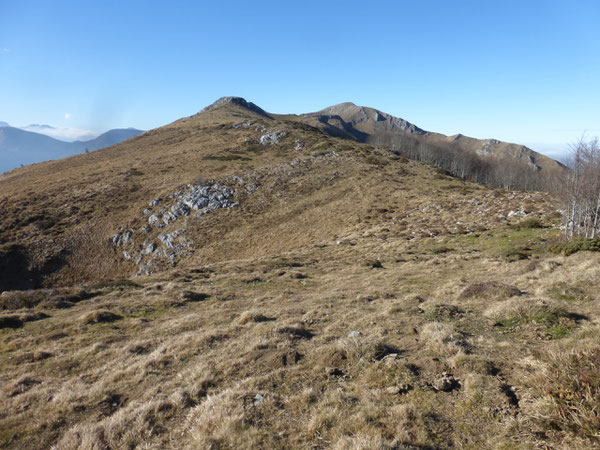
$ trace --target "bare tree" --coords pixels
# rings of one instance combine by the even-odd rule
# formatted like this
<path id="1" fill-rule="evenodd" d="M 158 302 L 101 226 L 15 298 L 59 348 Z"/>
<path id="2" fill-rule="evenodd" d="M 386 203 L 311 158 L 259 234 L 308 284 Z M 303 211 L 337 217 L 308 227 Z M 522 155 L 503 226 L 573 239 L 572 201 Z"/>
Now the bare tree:
<path id="1" fill-rule="evenodd" d="M 569 238 L 580 236 L 587 238 L 594 238 L 600 230 L 600 146 L 598 138 L 586 142 L 582 139 L 576 144 L 572 146 L 572 153 L 566 164 L 572 169 L 566 178 L 564 189 L 566 206 L 565 211 L 565 236 Z"/>

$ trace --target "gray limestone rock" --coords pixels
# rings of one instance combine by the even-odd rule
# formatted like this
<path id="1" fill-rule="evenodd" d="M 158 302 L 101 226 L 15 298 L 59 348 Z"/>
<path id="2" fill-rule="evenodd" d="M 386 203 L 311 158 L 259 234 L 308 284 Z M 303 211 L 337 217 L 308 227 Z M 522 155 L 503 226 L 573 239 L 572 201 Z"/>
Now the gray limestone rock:
<path id="1" fill-rule="evenodd" d="M 154 225 L 158 223 L 160 219 L 158 215 L 151 215 L 148 220 L 148 222 L 150 225 Z"/>
<path id="2" fill-rule="evenodd" d="M 155 249 L 155 248 L 154 244 L 150 243 L 142 252 L 142 256 L 143 255 L 151 254 Z"/>
<path id="3" fill-rule="evenodd" d="M 281 139 L 282 138 L 287 134 L 284 132 L 270 132 L 265 134 L 260 137 L 259 141 L 262 145 L 279 144 Z"/>

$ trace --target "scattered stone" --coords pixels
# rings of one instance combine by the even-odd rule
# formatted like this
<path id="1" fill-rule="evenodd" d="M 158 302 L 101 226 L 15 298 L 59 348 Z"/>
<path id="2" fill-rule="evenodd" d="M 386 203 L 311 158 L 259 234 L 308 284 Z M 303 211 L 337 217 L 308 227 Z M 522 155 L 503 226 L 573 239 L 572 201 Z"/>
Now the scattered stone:
<path id="1" fill-rule="evenodd" d="M 210 182 L 200 181 L 201 184 L 188 184 L 185 188 L 167 195 L 163 198 L 157 197 L 149 202 L 149 208 L 143 209 L 143 220 L 148 222 L 139 230 L 144 233 L 149 234 L 155 229 L 170 227 L 181 218 L 192 215 L 199 217 L 219 209 L 239 207 L 241 203 L 232 201 L 236 191 L 218 182 Z M 182 229 L 171 232 L 164 232 L 158 236 L 159 243 L 144 242 L 139 249 L 139 241 L 136 246 L 133 239 L 135 229 L 125 230 L 122 226 L 119 232 L 109 239 L 113 245 L 128 245 L 122 252 L 124 261 L 131 261 L 138 267 L 145 258 L 145 266 L 139 268 L 135 276 L 149 275 L 160 259 L 172 265 L 176 262 L 177 257 L 185 255 L 193 243 L 181 236 L 186 230 Z M 245 181 L 241 177 L 231 176 L 227 181 L 244 188 L 248 194 L 257 189 L 257 185 L 245 186 Z M 274 133 L 275 140 L 279 139 L 286 133 Z M 159 205 L 163 208 L 154 211 L 151 209 Z"/>
<path id="2" fill-rule="evenodd" d="M 523 216 L 528 214 L 526 212 L 522 210 L 511 210 L 507 215 L 507 217 Z"/>
<path id="3" fill-rule="evenodd" d="M 234 129 L 242 129 L 251 127 L 254 124 L 251 122 L 244 122 L 246 123 L 239 124 L 235 124 L 231 127 Z"/>
<path id="4" fill-rule="evenodd" d="M 253 403 L 254 405 L 258 405 L 264 402 L 265 399 L 263 395 L 259 394 L 257 394 L 253 399 Z"/>
<path id="5" fill-rule="evenodd" d="M 279 144 L 281 139 L 285 136 L 286 136 L 286 132 L 270 132 L 265 134 L 260 137 L 259 141 L 262 145 Z"/>
<path id="6" fill-rule="evenodd" d="M 143 255 L 151 254 L 155 249 L 154 243 L 153 245 L 152 243 L 148 245 L 142 252 Z"/>
<path id="7" fill-rule="evenodd" d="M 298 151 L 303 149 L 304 148 L 304 144 L 299 140 L 297 140 L 295 141 L 295 145 L 294 149 Z"/>
<path id="8" fill-rule="evenodd" d="M 445 372 L 439 377 L 432 382 L 432 386 L 434 390 L 444 392 L 450 392 L 456 389 L 460 389 L 460 382 L 451 375 Z"/>
<path id="9" fill-rule="evenodd" d="M 136 272 L 136 277 L 144 276 L 148 276 L 152 274 L 152 270 L 146 265 L 139 267 L 137 274 Z"/>
<path id="10" fill-rule="evenodd" d="M 129 230 L 127 231 L 122 233 L 118 233 L 113 236 L 110 240 L 114 245 L 122 245 L 126 244 L 130 240 L 133 233 L 133 230 Z"/>
<path id="11" fill-rule="evenodd" d="M 357 330 L 352 330 L 348 335 L 349 338 L 353 338 L 357 337 L 361 335 L 361 332 Z"/>
<path id="12" fill-rule="evenodd" d="M 387 355 L 381 360 L 383 364 L 387 367 L 392 367 L 398 363 L 400 361 L 399 356 L 397 353 L 391 353 Z"/>
<path id="13" fill-rule="evenodd" d="M 122 237 L 121 240 L 121 244 L 126 244 L 130 239 L 133 233 L 133 230 L 128 230 L 130 231 L 125 232 Z"/>
<path id="14" fill-rule="evenodd" d="M 410 384 L 406 384 L 404 383 L 396 386 L 391 386 L 387 388 L 386 387 L 386 392 L 392 395 L 403 395 L 409 392 L 409 391 L 413 389 L 413 388 Z"/>
<path id="15" fill-rule="evenodd" d="M 158 223 L 160 219 L 161 218 L 157 215 L 151 215 L 148 219 L 149 226 L 150 225 L 154 225 Z"/>

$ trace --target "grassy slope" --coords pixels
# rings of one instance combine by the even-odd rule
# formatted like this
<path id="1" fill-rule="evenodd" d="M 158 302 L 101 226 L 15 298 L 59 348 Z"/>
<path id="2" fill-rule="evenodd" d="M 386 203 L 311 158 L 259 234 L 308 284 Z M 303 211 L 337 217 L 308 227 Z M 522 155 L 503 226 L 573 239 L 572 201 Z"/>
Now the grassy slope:
<path id="1" fill-rule="evenodd" d="M 206 116 L 192 117 L 110 149 L 23 170 L 26 178 L 1 179 L 5 205 L 12 208 L 33 195 L 44 196 L 15 213 L 17 219 L 41 208 L 54 212 L 65 203 L 80 208 L 41 234 L 35 222 L 22 228 L 5 226 L 4 237 L 32 246 L 62 245 L 62 237 L 87 223 L 106 233 L 87 245 L 99 245 L 121 224 L 135 225 L 146 202 L 200 176 L 221 179 L 232 173 L 256 178 L 261 186 L 236 209 L 219 211 L 200 220 L 189 218 L 185 226 L 196 235 L 194 253 L 175 267 L 130 281 L 100 283 L 102 277 L 127 277 L 135 268 L 114 261 L 111 248 L 105 250 L 101 274 L 81 269 L 92 260 L 71 253 L 71 264 L 46 282 L 83 278 L 70 288 L 5 293 L 0 298 L 4 313 L 24 320 L 23 328 L 0 330 L 0 446 L 11 448 L 134 448 L 238 448 L 242 447 L 389 448 L 403 444 L 420 447 L 527 448 L 543 445 L 567 448 L 596 445 L 597 422 L 589 418 L 590 400 L 577 395 L 573 382 L 592 388 L 598 384 L 592 373 L 585 379 L 555 367 L 577 367 L 568 354 L 579 355 L 585 368 L 594 366 L 595 353 L 583 353 L 598 340 L 598 258 L 596 254 L 553 255 L 544 250 L 559 230 L 513 226 L 521 219 L 505 219 L 510 210 L 525 210 L 551 227 L 556 219 L 554 200 L 546 195 L 496 191 L 446 178 L 421 165 L 394 158 L 370 147 L 323 137 L 282 122 L 265 126 L 289 131 L 281 145 L 263 148 L 243 143 L 262 134 L 252 129 L 234 130 L 219 124 L 249 120 L 241 110 L 224 108 Z M 203 159 L 208 155 L 234 154 L 250 159 Z M 305 143 L 304 150 L 293 150 L 296 138 Z M 575 421 L 587 414 L 586 429 Z M 133 167 L 143 175 L 123 175 Z M 44 193 L 29 194 L 44 185 Z"/>

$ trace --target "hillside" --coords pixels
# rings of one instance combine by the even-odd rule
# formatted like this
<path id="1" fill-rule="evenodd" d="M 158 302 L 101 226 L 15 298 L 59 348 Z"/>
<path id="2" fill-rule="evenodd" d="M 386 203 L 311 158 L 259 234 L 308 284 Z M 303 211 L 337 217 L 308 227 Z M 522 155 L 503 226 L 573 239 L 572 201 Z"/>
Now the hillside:
<path id="1" fill-rule="evenodd" d="M 527 167 L 537 170 L 554 171 L 562 171 L 563 165 L 522 145 L 503 142 L 493 139 L 486 139 L 482 140 L 460 135 L 448 136 L 438 133 L 426 131 L 407 121 L 390 115 L 372 108 L 360 106 L 348 102 L 332 106 L 317 112 L 300 115 L 301 119 L 321 129 L 328 134 L 345 137 L 374 145 L 399 146 L 407 143 L 407 135 L 423 142 L 446 147 L 452 147 L 471 152 L 480 156 L 500 159 L 509 157 L 515 159 Z"/>
<path id="2" fill-rule="evenodd" d="M 274 115 L 243 99 L 226 98 L 195 114 L 102 150 L 18 169 L 0 177 L 0 292 L 0 410 L 0 447 L 7 448 L 105 449 L 113 448 L 579 448 L 597 446 L 598 352 L 598 253 L 581 252 L 568 256 L 551 252 L 559 236 L 559 199 L 547 193 L 494 189 L 447 176 L 441 171 L 397 155 L 393 150 L 337 136 L 299 117 Z M 412 127 L 397 121 L 389 127 Z"/>
<path id="3" fill-rule="evenodd" d="M 20 166 L 51 160 L 58 159 L 84 152 L 96 150 L 113 145 L 140 134 L 142 131 L 131 128 L 110 130 L 95 138 L 87 141 L 65 142 L 39 133 L 8 126 L 0 126 L 0 172 L 4 172 Z M 47 127 L 46 124 L 38 127 Z"/>

